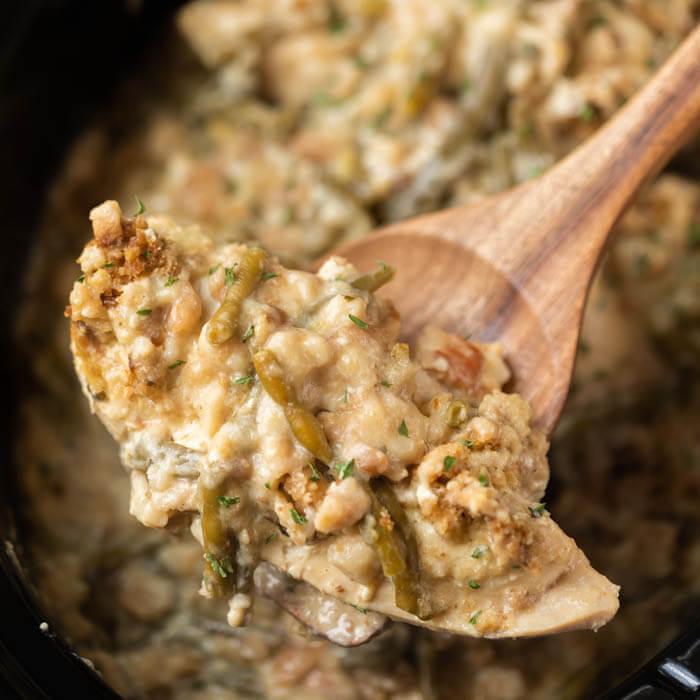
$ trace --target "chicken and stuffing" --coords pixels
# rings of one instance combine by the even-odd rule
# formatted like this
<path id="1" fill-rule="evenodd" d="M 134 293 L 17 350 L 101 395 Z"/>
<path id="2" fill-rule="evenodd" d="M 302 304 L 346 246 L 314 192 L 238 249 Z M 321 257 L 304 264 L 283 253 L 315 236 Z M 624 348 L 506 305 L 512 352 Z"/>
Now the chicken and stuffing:
<path id="1" fill-rule="evenodd" d="M 391 302 L 371 294 L 396 273 L 385 261 L 363 275 L 342 258 L 331 258 L 316 273 L 287 269 L 261 248 L 234 243 L 217 246 L 195 226 L 180 227 L 164 215 L 124 217 L 116 201 L 107 201 L 90 211 L 94 235 L 79 257 L 82 271 L 70 295 L 71 342 L 76 369 L 92 407 L 118 443 L 131 480 L 130 512 L 149 528 L 188 526 L 203 548 L 202 596 L 229 598 L 229 624 L 243 624 L 254 594 L 253 573 L 263 561 L 354 607 L 437 629 L 484 637 L 528 636 L 605 624 L 618 609 L 617 587 L 592 568 L 584 555 L 553 521 L 541 500 L 548 480 L 547 438 L 530 425 L 530 407 L 519 396 L 501 391 L 510 374 L 497 343 L 479 343 L 427 326 L 412 349 L 398 340 L 401 322 Z"/>

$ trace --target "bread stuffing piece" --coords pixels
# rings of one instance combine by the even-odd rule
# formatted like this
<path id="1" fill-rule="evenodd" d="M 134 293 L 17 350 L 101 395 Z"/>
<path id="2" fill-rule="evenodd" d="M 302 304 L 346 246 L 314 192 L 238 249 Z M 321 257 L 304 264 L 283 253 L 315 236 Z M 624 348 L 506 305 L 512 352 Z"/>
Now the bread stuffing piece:
<path id="1" fill-rule="evenodd" d="M 417 342 L 414 361 L 409 346 L 397 342 L 401 324 L 392 303 L 371 293 L 395 274 L 387 264 L 363 276 L 344 260 L 332 257 L 317 273 L 286 269 L 260 249 L 233 243 L 216 247 L 196 226 L 181 228 L 165 216 L 124 217 L 116 201 L 106 201 L 90 212 L 94 235 L 79 259 L 82 270 L 70 294 L 71 343 L 76 369 L 92 408 L 121 446 L 121 458 L 131 477 L 131 513 L 147 526 L 161 528 L 188 525 L 203 547 L 203 596 L 230 598 L 229 623 L 241 624 L 252 601 L 254 568 L 263 560 L 341 600 L 417 624 L 475 636 L 524 636 L 603 624 L 617 611 L 617 587 L 591 568 L 583 554 L 550 518 L 542 499 L 548 476 L 546 437 L 530 426 L 530 408 L 520 397 L 500 391 L 509 374 L 498 345 L 475 342 L 427 327 Z"/>

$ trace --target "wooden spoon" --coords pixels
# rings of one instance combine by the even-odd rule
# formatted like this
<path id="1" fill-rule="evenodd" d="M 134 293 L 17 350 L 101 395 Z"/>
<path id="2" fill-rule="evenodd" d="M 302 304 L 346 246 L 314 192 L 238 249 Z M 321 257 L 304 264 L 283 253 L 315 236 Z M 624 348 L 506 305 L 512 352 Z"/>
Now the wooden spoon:
<path id="1" fill-rule="evenodd" d="M 660 170 L 700 122 L 700 28 L 696 28 L 645 87 L 615 116 L 581 146 L 542 176 L 474 205 L 449 209 L 395 223 L 371 235 L 342 246 L 333 252 L 346 257 L 360 269 L 369 269 L 382 259 L 397 267 L 397 277 L 382 292 L 394 301 L 403 318 L 405 338 L 410 340 L 426 323 L 486 341 L 500 341 L 515 377 L 512 387 L 532 404 L 535 423 L 550 433 L 561 412 L 569 387 L 588 288 L 612 228 L 639 188 Z"/>

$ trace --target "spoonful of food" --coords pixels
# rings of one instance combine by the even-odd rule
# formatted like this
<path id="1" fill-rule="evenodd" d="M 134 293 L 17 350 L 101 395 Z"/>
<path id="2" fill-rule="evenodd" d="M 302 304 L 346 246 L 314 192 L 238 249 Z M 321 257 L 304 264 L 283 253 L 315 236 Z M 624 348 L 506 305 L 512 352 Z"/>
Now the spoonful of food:
<path id="1" fill-rule="evenodd" d="M 612 226 L 637 189 L 654 174 L 680 145 L 700 117 L 700 32 L 698 28 L 631 103 L 589 141 L 544 176 L 472 207 L 452 209 L 398 223 L 340 249 L 314 273 L 286 268 L 260 248 L 214 242 L 195 226 L 181 227 L 164 215 L 124 217 L 117 201 L 107 201 L 90 211 L 94 237 L 85 247 L 67 309 L 75 367 L 91 407 L 118 442 L 131 480 L 130 512 L 149 527 L 189 528 L 203 546 L 202 596 L 227 598 L 229 624 L 241 625 L 251 613 L 256 588 L 333 642 L 355 646 L 382 629 L 383 616 L 454 633 L 493 638 L 530 636 L 604 625 L 618 609 L 618 587 L 592 568 L 585 555 L 551 518 L 542 500 L 548 477 L 547 440 L 567 393 L 588 285 Z M 374 294 L 382 285 L 404 318 L 404 335 L 414 346 L 400 342 L 400 318 L 391 303 Z M 525 398 L 501 391 L 510 374 L 514 370 L 513 389 Z"/>
<path id="2" fill-rule="evenodd" d="M 382 291 L 393 300 L 402 317 L 404 335 L 410 340 L 427 323 L 481 340 L 499 340 L 515 376 L 512 388 L 532 405 L 535 423 L 549 433 L 558 419 L 569 389 L 587 291 L 612 228 L 639 188 L 648 183 L 700 123 L 700 28 L 696 28 L 665 64 L 622 110 L 570 155 L 541 176 L 473 205 L 453 208 L 402 221 L 340 247 L 336 253 L 350 260 L 360 269 L 368 269 L 379 260 L 388 260 L 400 272 Z"/>

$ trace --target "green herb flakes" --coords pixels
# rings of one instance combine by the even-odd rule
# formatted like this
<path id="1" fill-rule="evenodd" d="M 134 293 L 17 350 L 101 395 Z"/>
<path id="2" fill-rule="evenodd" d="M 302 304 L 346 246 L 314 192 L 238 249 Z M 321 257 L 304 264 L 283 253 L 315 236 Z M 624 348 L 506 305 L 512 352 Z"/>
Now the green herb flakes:
<path id="1" fill-rule="evenodd" d="M 354 323 L 359 327 L 363 329 L 367 329 L 369 327 L 367 323 L 364 321 L 358 318 L 352 314 L 349 314 L 348 316 L 350 320 Z"/>
<path id="2" fill-rule="evenodd" d="M 693 222 L 688 227 L 686 231 L 686 238 L 687 242 L 690 247 L 695 247 L 700 246 L 700 225 Z"/>
<path id="3" fill-rule="evenodd" d="M 254 330 L 254 329 L 253 325 L 251 325 L 246 332 L 242 338 L 242 343 L 246 343 L 253 334 Z"/>
<path id="4" fill-rule="evenodd" d="M 144 213 L 146 209 L 143 203 L 137 195 L 134 195 L 135 200 L 137 204 L 137 209 L 134 215 L 134 216 L 138 216 Z"/>
<path id="5" fill-rule="evenodd" d="M 253 381 L 255 376 L 251 375 L 247 375 L 234 380 L 231 382 L 235 385 L 245 385 Z"/>
<path id="6" fill-rule="evenodd" d="M 355 460 L 353 459 L 348 462 L 340 462 L 334 465 L 334 469 L 339 476 L 343 480 L 347 478 L 352 475 L 355 465 Z"/>
<path id="7" fill-rule="evenodd" d="M 392 386 L 388 381 L 384 380 L 383 380 L 379 383 L 383 386 L 389 388 Z"/>
<path id="8" fill-rule="evenodd" d="M 376 260 L 377 264 L 381 266 L 382 271 L 386 271 L 388 266 L 387 265 L 384 261 L 380 260 Z"/>
<path id="9" fill-rule="evenodd" d="M 488 550 L 488 548 L 486 545 L 482 545 L 476 548 L 475 548 L 471 555 L 472 558 L 478 559 L 482 557 Z"/>
<path id="10" fill-rule="evenodd" d="M 579 111 L 578 116 L 579 119 L 584 122 L 591 122 L 595 117 L 595 111 L 592 105 L 586 102 Z"/>
<path id="11" fill-rule="evenodd" d="M 224 269 L 225 275 L 225 279 L 224 283 L 226 287 L 230 287 L 236 279 L 233 268 L 225 267 Z"/>
<path id="12" fill-rule="evenodd" d="M 113 262 L 108 262 L 104 264 L 104 268 L 109 268 L 114 267 L 117 265 Z"/>
<path id="13" fill-rule="evenodd" d="M 260 277 L 264 280 L 268 280 L 276 277 L 280 277 L 278 273 L 265 273 Z"/>
<path id="14" fill-rule="evenodd" d="M 137 314 L 143 316 L 147 316 L 151 314 L 153 310 L 146 308 L 142 309 L 140 309 L 136 311 Z"/>
<path id="15" fill-rule="evenodd" d="M 478 610 L 469 620 L 469 624 L 476 625 L 480 616 L 482 615 L 483 610 Z"/>
<path id="16" fill-rule="evenodd" d="M 476 441 L 471 440 L 467 440 L 461 439 L 463 440 L 458 441 L 463 445 L 468 448 L 470 448 L 476 445 Z"/>
<path id="17" fill-rule="evenodd" d="M 468 582 L 469 587 L 475 590 L 480 588 L 480 584 L 475 580 L 471 578 Z"/>
<path id="18" fill-rule="evenodd" d="M 355 608 L 357 610 L 364 615 L 368 614 L 367 613 L 367 609 L 358 605 L 357 605 L 350 603 L 351 607 Z"/>
<path id="19" fill-rule="evenodd" d="M 482 486 L 487 487 L 489 484 L 487 476 L 483 473 L 481 473 L 477 476 L 479 481 Z"/>
<path id="20" fill-rule="evenodd" d="M 168 366 L 167 370 L 172 370 L 177 368 L 185 364 L 187 362 L 183 360 L 177 360 L 176 362 Z"/>
<path id="21" fill-rule="evenodd" d="M 290 514 L 294 522 L 299 525 L 303 525 L 307 522 L 307 518 L 303 515 L 299 514 L 297 510 L 292 508 L 290 510 Z"/>
<path id="22" fill-rule="evenodd" d="M 233 505 L 240 503 L 240 497 L 231 497 L 222 495 L 217 497 L 217 503 L 222 506 L 227 508 Z"/>
<path id="23" fill-rule="evenodd" d="M 209 268 L 208 274 L 211 275 L 212 275 L 221 267 L 221 263 L 217 263 L 217 264 Z"/>
<path id="24" fill-rule="evenodd" d="M 143 254 L 143 257 L 147 260 L 149 260 L 151 257 L 151 252 L 150 250 L 146 250 Z"/>
<path id="25" fill-rule="evenodd" d="M 327 26 L 329 31 L 336 34 L 344 31 L 346 27 L 346 20 L 340 13 L 333 3 L 329 3 L 328 8 L 328 15 Z"/>
<path id="26" fill-rule="evenodd" d="M 233 573 L 232 563 L 229 557 L 223 557 L 220 561 L 213 555 L 207 552 L 204 556 L 210 563 L 212 568 L 217 574 L 223 578 L 227 577 L 228 573 Z"/>
<path id="27" fill-rule="evenodd" d="M 266 489 L 271 490 L 271 487 L 269 482 L 265 482 L 264 485 Z"/>
<path id="28" fill-rule="evenodd" d="M 345 404 L 349 403 L 348 402 L 348 393 L 347 388 L 345 388 L 344 393 L 344 397 L 343 399 Z"/>
<path id="29" fill-rule="evenodd" d="M 530 506 L 529 509 L 532 517 L 537 518 L 549 513 L 546 509 L 546 503 L 539 503 L 534 506 Z"/>
<path id="30" fill-rule="evenodd" d="M 313 462 L 309 462 L 308 465 L 311 471 L 310 481 L 319 481 L 321 477 L 320 473 L 317 471 Z"/>
<path id="31" fill-rule="evenodd" d="M 448 455 L 444 458 L 443 463 L 443 472 L 448 472 L 454 465 L 456 461 L 456 458 Z"/>
<path id="32" fill-rule="evenodd" d="M 272 532 L 271 534 L 266 537 L 264 541 L 266 545 L 271 543 L 275 538 L 277 534 L 276 532 Z"/>
<path id="33" fill-rule="evenodd" d="M 165 287 L 169 287 L 175 284 L 180 279 L 177 277 L 173 277 L 169 275 L 167 280 L 164 285 Z"/>
<path id="34" fill-rule="evenodd" d="M 402 419 L 401 423 L 398 429 L 398 433 L 401 435 L 405 437 L 409 437 L 409 435 L 405 420 Z"/>
<path id="35" fill-rule="evenodd" d="M 76 278 L 76 281 L 81 284 L 84 283 L 86 277 L 85 274 L 82 274 Z"/>

